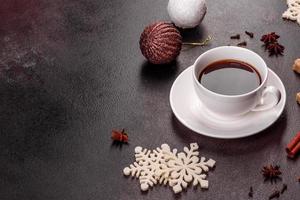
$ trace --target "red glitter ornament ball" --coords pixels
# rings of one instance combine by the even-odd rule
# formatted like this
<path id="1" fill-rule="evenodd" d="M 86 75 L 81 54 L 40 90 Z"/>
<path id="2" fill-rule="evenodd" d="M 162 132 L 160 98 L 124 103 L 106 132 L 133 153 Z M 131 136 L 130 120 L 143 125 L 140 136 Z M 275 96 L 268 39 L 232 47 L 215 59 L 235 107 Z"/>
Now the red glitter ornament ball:
<path id="1" fill-rule="evenodd" d="M 170 62 L 176 59 L 180 52 L 182 44 L 182 38 L 179 32 L 173 24 L 165 22 L 157 22 L 146 27 L 141 35 L 139 45 L 140 43 L 140 48 L 142 53 L 146 58 L 150 62 L 154 64 L 165 64 Z"/>

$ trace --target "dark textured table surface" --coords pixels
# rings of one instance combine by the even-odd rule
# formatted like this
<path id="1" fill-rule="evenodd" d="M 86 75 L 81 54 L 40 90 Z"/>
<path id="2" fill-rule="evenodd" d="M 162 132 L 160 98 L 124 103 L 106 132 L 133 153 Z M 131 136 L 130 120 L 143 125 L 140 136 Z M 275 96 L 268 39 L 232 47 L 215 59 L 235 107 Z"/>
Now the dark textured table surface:
<path id="1" fill-rule="evenodd" d="M 56 200 L 179 199 L 241 199 L 248 199 L 249 186 L 253 186 L 255 199 L 268 199 L 269 194 L 276 188 L 280 189 L 283 183 L 288 184 L 288 191 L 282 195 L 281 199 L 298 200 L 300 193 L 300 185 L 296 179 L 300 174 L 300 159 L 293 161 L 287 159 L 284 148 L 287 143 L 300 128 L 300 106 L 295 103 L 295 93 L 300 90 L 300 77 L 291 70 L 292 63 L 300 54 L 300 27 L 296 23 L 282 20 L 281 15 L 287 7 L 284 0 L 211 0 L 207 2 L 208 12 L 202 24 L 195 29 L 183 31 L 184 41 L 194 41 L 212 35 L 214 39 L 209 46 L 183 50 L 175 63 L 168 66 L 155 67 L 145 61 L 139 50 L 138 42 L 140 34 L 145 26 L 155 21 L 168 19 L 166 8 L 168 0 L 112 0 L 108 1 L 100 0 L 73 1 L 69 0 L 37 0 L 5 1 L 1 0 L 0 5 L 0 134 L 0 200 Z M 177 76 L 193 62 L 203 52 L 214 47 L 238 43 L 229 39 L 230 35 L 246 31 L 255 32 L 255 38 L 251 39 L 243 35 L 248 44 L 247 48 L 253 50 L 262 56 L 270 68 L 277 73 L 285 85 L 287 92 L 287 102 L 284 112 L 277 122 L 266 130 L 256 135 L 242 139 L 224 140 L 209 138 L 190 131 L 179 123 L 172 113 L 168 99 L 170 87 Z M 198 142 L 201 155 L 215 159 L 218 166 L 209 174 L 210 188 L 204 191 L 190 188 L 180 195 L 174 195 L 169 187 L 155 187 L 145 194 L 140 191 L 138 180 L 123 177 L 122 169 L 134 161 L 134 147 L 139 145 L 150 149 L 161 145 L 163 141 L 180 150 L 191 142 Z M 261 46 L 260 36 L 272 31 L 281 35 L 280 41 L 286 48 L 283 57 L 269 57 Z M 282 171 L 282 180 L 274 184 L 264 182 L 260 170 L 265 164 L 280 164 Z M 113 146 L 110 136 L 111 129 L 127 129 L 130 140 L 129 145 Z"/>

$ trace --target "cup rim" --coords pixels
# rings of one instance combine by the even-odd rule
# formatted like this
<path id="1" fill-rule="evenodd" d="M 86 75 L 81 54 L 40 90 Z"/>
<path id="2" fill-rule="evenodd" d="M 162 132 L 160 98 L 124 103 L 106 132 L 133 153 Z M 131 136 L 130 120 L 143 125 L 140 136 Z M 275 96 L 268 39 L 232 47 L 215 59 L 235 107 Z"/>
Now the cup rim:
<path id="1" fill-rule="evenodd" d="M 193 77 L 196 84 L 209 93 L 213 95 L 215 95 L 226 98 L 233 98 L 244 97 L 252 94 L 256 92 L 262 88 L 265 84 L 267 80 L 268 74 L 268 68 L 265 62 L 260 55 L 251 50 L 240 47 L 232 46 L 220 46 L 211 49 L 201 54 L 196 60 L 192 66 L 193 66 Z M 263 80 L 259 86 L 253 90 L 249 92 L 243 94 L 235 95 L 227 95 L 214 92 L 206 88 L 201 84 L 199 82 L 195 72 L 196 68 L 196 65 L 203 56 L 209 53 L 218 49 L 222 49 L 222 48 L 226 49 L 227 48 L 231 48 L 249 52 L 256 55 L 258 58 L 262 63 L 266 70 L 266 74 Z"/>

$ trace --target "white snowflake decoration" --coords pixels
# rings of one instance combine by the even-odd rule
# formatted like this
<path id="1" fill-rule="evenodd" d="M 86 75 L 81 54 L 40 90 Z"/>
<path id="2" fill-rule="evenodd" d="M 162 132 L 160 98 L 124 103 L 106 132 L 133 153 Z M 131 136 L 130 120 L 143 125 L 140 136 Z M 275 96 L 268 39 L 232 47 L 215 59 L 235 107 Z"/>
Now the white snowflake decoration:
<path id="1" fill-rule="evenodd" d="M 297 21 L 297 22 L 300 26 L 300 0 L 287 0 L 288 9 L 282 14 L 282 17 L 286 19 L 292 20 L 293 21 Z"/>
<path id="2" fill-rule="evenodd" d="M 210 159 L 206 162 L 204 157 L 201 157 L 200 162 L 198 155 L 199 155 L 197 142 L 190 144 L 190 149 L 184 146 L 184 152 L 181 152 L 176 155 L 176 149 L 171 152 L 169 148 L 163 148 L 164 159 L 166 160 L 167 164 L 167 168 L 162 170 L 162 174 L 169 174 L 169 184 L 173 189 L 174 192 L 177 193 L 182 191 L 182 188 L 186 188 L 192 180 L 194 186 L 198 185 L 202 188 L 208 188 L 208 182 L 206 179 L 205 181 L 206 175 L 201 172 L 207 172 L 215 165 L 215 160 Z"/>
<path id="3" fill-rule="evenodd" d="M 208 188 L 208 182 L 209 181 L 205 180 L 206 176 L 203 172 L 208 172 L 210 168 L 214 167 L 215 161 L 211 159 L 207 160 L 203 157 L 199 158 L 198 145 L 195 143 L 190 144 L 190 149 L 184 146 L 184 152 L 177 153 L 177 149 L 173 149 L 171 152 L 169 145 L 165 144 L 161 145 L 161 148 L 157 148 L 151 152 L 151 151 L 146 149 L 142 149 L 142 147 L 135 147 L 135 155 L 136 161 L 128 167 L 124 168 L 123 173 L 128 176 L 128 175 L 135 176 L 139 178 L 142 190 L 145 191 L 147 190 L 155 184 L 159 183 L 168 184 L 172 187 L 174 192 L 177 193 L 181 192 L 183 188 L 187 187 L 189 183 L 193 181 L 194 186 L 198 185 L 202 188 Z"/>
<path id="4" fill-rule="evenodd" d="M 145 191 L 149 189 L 149 187 L 153 187 L 154 184 L 157 184 L 157 180 L 156 171 L 160 169 L 165 163 L 163 158 L 162 151 L 160 148 L 158 148 L 152 152 L 150 151 L 152 150 L 144 149 L 143 148 L 139 146 L 135 148 L 135 156 L 136 162 L 135 162 L 128 167 L 124 168 L 123 173 L 127 176 L 131 175 L 136 177 L 139 178 L 141 186 L 141 191 Z M 162 148 L 164 145 L 163 143 Z"/>

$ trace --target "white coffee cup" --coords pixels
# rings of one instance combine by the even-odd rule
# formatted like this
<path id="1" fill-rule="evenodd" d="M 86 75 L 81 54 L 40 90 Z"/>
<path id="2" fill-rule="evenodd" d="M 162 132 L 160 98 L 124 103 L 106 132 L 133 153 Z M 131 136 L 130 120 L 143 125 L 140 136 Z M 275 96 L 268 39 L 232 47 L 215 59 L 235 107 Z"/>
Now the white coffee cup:
<path id="1" fill-rule="evenodd" d="M 207 111 L 215 117 L 223 119 L 231 119 L 231 117 L 238 117 L 251 111 L 264 111 L 272 108 L 278 104 L 282 95 L 279 90 L 273 86 L 266 85 L 268 78 L 268 68 L 265 62 L 259 55 L 252 51 L 244 48 L 231 46 L 222 46 L 207 51 L 198 57 L 193 66 L 193 76 L 194 88 L 198 97 L 203 104 Z M 204 87 L 199 81 L 199 75 L 205 67 L 214 62 L 227 59 L 231 59 L 245 62 L 255 67 L 261 76 L 261 84 L 256 88 L 248 93 L 237 95 L 225 95 L 213 92 Z M 272 95 L 271 101 L 265 101 L 266 97 Z"/>

